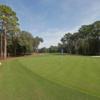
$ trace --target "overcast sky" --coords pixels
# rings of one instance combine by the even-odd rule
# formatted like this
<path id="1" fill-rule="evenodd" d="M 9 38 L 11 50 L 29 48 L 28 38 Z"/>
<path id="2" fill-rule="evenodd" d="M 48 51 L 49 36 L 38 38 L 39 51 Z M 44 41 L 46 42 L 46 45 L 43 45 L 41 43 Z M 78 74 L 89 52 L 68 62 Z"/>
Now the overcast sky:
<path id="1" fill-rule="evenodd" d="M 44 46 L 48 47 L 53 44 L 53 45 L 57 45 L 58 41 L 59 43 L 61 38 L 66 32 L 73 32 L 77 31 L 80 26 L 86 24 L 92 23 L 97 20 L 100 20 L 100 0 L 0 0 L 1 5 L 2 4 L 5 4 L 13 8 L 14 11 L 16 12 L 20 22 L 20 26 L 22 30 L 25 30 L 30 32 L 34 35 L 32 36 L 39 36 L 43 38 L 44 39 L 44 43 L 42 43 L 40 47 L 44 47 Z"/>

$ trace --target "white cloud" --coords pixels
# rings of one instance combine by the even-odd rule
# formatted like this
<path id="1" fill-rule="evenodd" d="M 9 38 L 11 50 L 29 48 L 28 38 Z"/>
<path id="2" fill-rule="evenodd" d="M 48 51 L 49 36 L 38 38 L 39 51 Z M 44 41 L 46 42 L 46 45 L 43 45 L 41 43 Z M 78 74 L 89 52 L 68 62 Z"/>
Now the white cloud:
<path id="1" fill-rule="evenodd" d="M 58 42 L 59 44 L 62 37 L 63 37 L 65 33 L 71 32 L 72 33 L 77 31 L 79 27 L 79 26 L 76 27 L 71 30 L 70 30 L 62 29 L 64 30 L 56 29 L 52 29 L 47 32 L 44 32 L 40 34 L 40 38 L 41 36 L 44 40 L 44 42 L 40 44 L 39 48 L 44 47 L 50 47 L 52 45 L 57 46 L 58 44 Z"/>

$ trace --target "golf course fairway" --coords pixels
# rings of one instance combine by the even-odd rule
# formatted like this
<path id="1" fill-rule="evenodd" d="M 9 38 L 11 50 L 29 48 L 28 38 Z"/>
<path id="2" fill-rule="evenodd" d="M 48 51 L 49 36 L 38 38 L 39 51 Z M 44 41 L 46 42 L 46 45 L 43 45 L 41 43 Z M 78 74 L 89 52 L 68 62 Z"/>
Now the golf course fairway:
<path id="1" fill-rule="evenodd" d="M 98 58 L 86 56 L 78 56 L 60 55 L 38 55 L 38 56 L 18 57 L 20 58 L 9 59 L 5 61 L 2 61 L 2 65 L 0 67 L 0 100 L 100 100 L 100 60 L 99 56 Z"/>

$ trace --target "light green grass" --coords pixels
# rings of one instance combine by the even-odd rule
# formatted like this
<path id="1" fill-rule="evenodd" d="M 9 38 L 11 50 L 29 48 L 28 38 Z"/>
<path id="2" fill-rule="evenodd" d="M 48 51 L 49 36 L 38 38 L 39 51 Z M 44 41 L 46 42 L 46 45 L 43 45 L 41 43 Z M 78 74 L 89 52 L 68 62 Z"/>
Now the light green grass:
<path id="1" fill-rule="evenodd" d="M 2 63 L 4 64 L 1 66 L 0 67 L 0 100 L 100 100 L 100 58 L 96 58 L 79 56 L 73 56 L 51 55 L 44 55 L 40 56 L 28 57 L 17 58 L 12 60 L 12 59 Z"/>

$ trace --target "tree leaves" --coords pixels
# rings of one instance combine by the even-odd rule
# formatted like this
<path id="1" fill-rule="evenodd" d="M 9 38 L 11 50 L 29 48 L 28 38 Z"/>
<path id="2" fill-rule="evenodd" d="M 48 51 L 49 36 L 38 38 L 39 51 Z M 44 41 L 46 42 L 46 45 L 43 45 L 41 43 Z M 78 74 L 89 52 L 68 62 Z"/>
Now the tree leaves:
<path id="1" fill-rule="evenodd" d="M 81 26 L 81 27 L 77 33 L 70 34 L 68 33 L 63 36 L 65 37 L 62 37 L 61 41 L 64 47 L 64 50 L 66 47 L 66 52 L 68 53 L 72 53 L 86 55 L 95 55 L 100 54 L 100 21 L 98 21 L 94 22 L 95 23 L 89 25 L 85 25 Z"/>

